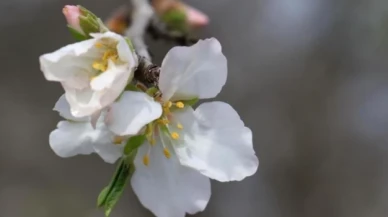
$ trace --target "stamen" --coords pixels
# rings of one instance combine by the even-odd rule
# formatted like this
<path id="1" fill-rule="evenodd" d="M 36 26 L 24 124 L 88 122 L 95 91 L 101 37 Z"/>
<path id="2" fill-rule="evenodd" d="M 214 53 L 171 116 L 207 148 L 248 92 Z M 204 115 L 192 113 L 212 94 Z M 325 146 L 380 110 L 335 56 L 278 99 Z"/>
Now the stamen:
<path id="1" fill-rule="evenodd" d="M 95 45 L 95 47 L 99 49 L 103 47 L 103 44 L 100 42 L 96 42 Z"/>
<path id="2" fill-rule="evenodd" d="M 124 141 L 125 137 L 121 136 L 115 136 L 113 139 L 113 143 L 117 145 L 119 145 Z"/>
<path id="3" fill-rule="evenodd" d="M 183 125 L 179 123 L 177 125 L 178 130 L 179 129 L 183 129 Z"/>
<path id="4" fill-rule="evenodd" d="M 184 108 L 185 104 L 184 106 L 184 103 L 179 101 L 180 102 L 176 102 L 175 105 L 176 107 L 181 109 Z"/>
<path id="5" fill-rule="evenodd" d="M 170 151 L 165 147 L 163 150 L 163 152 L 166 158 L 169 159 L 170 159 L 171 155 Z"/>
<path id="6" fill-rule="evenodd" d="M 168 109 L 169 108 L 172 106 L 172 102 L 170 101 L 169 101 L 165 103 L 165 105 Z"/>
<path id="7" fill-rule="evenodd" d="M 167 119 L 161 118 L 163 119 L 159 119 L 158 122 L 159 124 L 166 125 L 170 123 L 171 122 Z"/>
<path id="8" fill-rule="evenodd" d="M 153 147 L 156 143 L 156 140 L 153 138 L 152 137 L 149 141 L 149 142 Z"/>
<path id="9" fill-rule="evenodd" d="M 143 164 L 146 166 L 150 165 L 149 164 L 149 155 L 147 154 L 148 155 L 144 155 L 143 160 Z"/>
<path id="10" fill-rule="evenodd" d="M 101 71 L 105 71 L 107 68 L 103 62 L 95 61 L 92 66 L 94 69 Z"/>
<path id="11" fill-rule="evenodd" d="M 179 134 L 176 132 L 172 132 L 171 134 L 171 138 L 175 140 L 179 139 Z"/>

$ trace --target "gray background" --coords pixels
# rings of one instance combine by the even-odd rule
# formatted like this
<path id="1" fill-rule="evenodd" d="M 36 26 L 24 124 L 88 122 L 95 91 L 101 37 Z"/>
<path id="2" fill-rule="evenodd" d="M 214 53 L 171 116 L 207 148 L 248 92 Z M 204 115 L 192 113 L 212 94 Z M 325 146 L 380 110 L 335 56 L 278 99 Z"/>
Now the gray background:
<path id="1" fill-rule="evenodd" d="M 211 217 L 382 217 L 388 216 L 388 81 L 387 67 L 388 35 L 388 2 L 383 0 L 193 0 L 188 2 L 206 12 L 211 18 L 211 24 L 200 33 L 201 38 L 214 36 L 220 40 L 229 62 L 229 79 L 219 99 L 233 105 L 254 133 L 255 148 L 260 160 L 260 166 L 256 175 L 241 182 L 227 183 L 212 183 L 212 198 L 206 210 L 196 216 Z M 40 54 L 52 51 L 73 41 L 67 31 L 61 9 L 66 4 L 82 4 L 104 18 L 125 0 L 0 0 L 0 217 L 102 217 L 103 213 L 95 208 L 96 197 L 103 186 L 107 184 L 115 166 L 105 164 L 95 155 L 63 159 L 56 156 L 48 146 L 48 135 L 60 118 L 51 108 L 63 91 L 59 84 L 46 82 L 39 68 L 38 58 Z M 143 217 L 152 216 L 138 202 L 129 187 L 111 217 Z M 151 43 L 151 48 L 156 55 L 156 61 L 160 61 L 172 44 Z"/>

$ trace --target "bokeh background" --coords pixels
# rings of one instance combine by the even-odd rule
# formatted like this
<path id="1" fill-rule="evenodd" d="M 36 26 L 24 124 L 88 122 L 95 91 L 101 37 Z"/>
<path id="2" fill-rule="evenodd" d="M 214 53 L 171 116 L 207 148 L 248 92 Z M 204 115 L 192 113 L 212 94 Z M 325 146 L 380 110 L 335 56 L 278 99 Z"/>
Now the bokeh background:
<path id="1" fill-rule="evenodd" d="M 241 182 L 225 183 L 212 183 L 212 198 L 206 210 L 195 216 L 206 217 L 382 217 L 388 216 L 388 29 L 388 2 L 384 0 L 189 0 L 185 1 L 205 12 L 211 17 L 211 24 L 200 32 L 201 39 L 214 36 L 220 40 L 229 65 L 229 79 L 218 99 L 232 104 L 254 133 L 255 149 L 260 160 L 260 166 L 257 174 Z M 38 56 L 72 42 L 61 11 L 64 4 L 81 4 L 104 18 L 126 0 L 0 0 L 0 217 L 102 217 L 104 212 L 96 209 L 96 198 L 101 189 L 107 184 L 114 170 L 114 166 L 103 163 L 96 155 L 63 159 L 56 156 L 48 146 L 48 135 L 55 127 L 60 118 L 52 109 L 54 104 L 63 91 L 58 83 L 48 83 L 39 70 Z M 150 213 L 141 206 L 129 187 L 111 217 L 152 217 Z M 150 41 L 150 47 L 155 56 L 155 61 L 159 62 L 173 44 Z"/>

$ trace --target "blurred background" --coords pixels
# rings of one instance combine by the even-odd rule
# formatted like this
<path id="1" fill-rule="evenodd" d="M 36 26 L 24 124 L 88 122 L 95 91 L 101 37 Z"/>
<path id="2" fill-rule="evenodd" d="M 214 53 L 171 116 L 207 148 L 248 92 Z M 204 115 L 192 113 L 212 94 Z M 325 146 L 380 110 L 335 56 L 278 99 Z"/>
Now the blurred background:
<path id="1" fill-rule="evenodd" d="M 260 163 L 258 173 L 241 182 L 225 183 L 212 182 L 212 197 L 206 210 L 196 216 L 203 217 L 384 217 L 388 215 L 388 2 L 384 0 L 210 0 L 187 0 L 186 2 L 208 14 L 211 20 L 209 25 L 199 33 L 201 38 L 214 36 L 220 40 L 229 65 L 229 79 L 218 99 L 231 103 L 254 133 L 254 144 Z M 74 41 L 67 30 L 61 8 L 66 4 L 81 4 L 105 19 L 116 8 L 126 0 L 0 0 L 0 217 L 103 217 L 103 212 L 96 209 L 96 198 L 100 191 L 109 181 L 116 167 L 104 163 L 95 155 L 63 159 L 55 155 L 48 145 L 48 136 L 60 119 L 57 113 L 52 111 L 54 104 L 63 91 L 59 84 L 47 82 L 39 68 L 38 56 Z M 152 217 L 151 213 L 142 207 L 131 189 L 127 189 L 111 217 Z M 155 56 L 155 62 L 159 63 L 172 45 L 162 41 L 154 43 L 150 40 L 150 47 Z"/>

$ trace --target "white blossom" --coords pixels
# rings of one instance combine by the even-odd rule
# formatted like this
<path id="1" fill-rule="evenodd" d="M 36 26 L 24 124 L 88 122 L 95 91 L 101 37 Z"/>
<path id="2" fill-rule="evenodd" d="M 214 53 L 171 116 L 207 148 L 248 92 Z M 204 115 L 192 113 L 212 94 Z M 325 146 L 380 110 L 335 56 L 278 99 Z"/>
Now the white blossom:
<path id="1" fill-rule="evenodd" d="M 97 113 L 98 114 L 100 110 L 114 102 L 122 92 L 127 84 L 132 80 L 134 74 L 134 70 L 137 66 L 138 62 L 137 58 L 125 38 L 112 32 L 90 34 L 94 38 L 66 46 L 52 53 L 41 55 L 40 60 L 41 68 L 47 80 L 60 82 L 65 90 L 66 98 L 70 105 L 72 116 L 79 117 L 89 116 Z"/>
<path id="2" fill-rule="evenodd" d="M 221 90 L 226 81 L 227 75 L 227 61 L 221 50 L 221 46 L 215 38 L 201 41 L 190 47 L 175 47 L 169 51 L 162 63 L 159 81 L 159 87 L 162 94 L 161 98 L 155 100 L 157 104 L 152 103 L 152 99 L 146 97 L 146 93 L 140 93 L 147 99 L 148 109 L 142 106 L 143 114 L 134 122 L 133 112 L 124 113 L 132 107 L 133 103 L 123 103 L 115 108 L 115 114 L 122 114 L 115 119 L 114 132 L 125 132 L 132 128 L 135 133 L 153 119 L 157 119 L 147 126 L 146 134 L 148 143 L 141 146 L 138 151 L 134 162 L 136 169 L 131 180 L 132 187 L 142 204 L 153 212 L 157 217 L 184 217 L 186 213 L 193 214 L 205 209 L 211 195 L 209 178 L 223 182 L 230 181 L 239 181 L 255 173 L 259 163 L 253 148 L 251 130 L 246 127 L 235 110 L 228 104 L 221 102 L 202 103 L 195 111 L 188 103 L 192 98 L 205 99 L 215 97 Z M 144 119 L 152 113 L 153 117 L 146 120 Z"/>
<path id="3" fill-rule="evenodd" d="M 125 137 L 117 136 L 107 128 L 104 122 L 105 112 L 98 118 L 95 129 L 92 127 L 90 117 L 86 117 L 78 118 L 73 116 L 70 111 L 70 107 L 64 95 L 62 95 L 55 105 L 54 110 L 58 111 L 61 116 L 67 120 L 59 122 L 56 129 L 50 133 L 49 139 L 49 143 L 54 152 L 59 156 L 66 158 L 81 154 L 82 155 L 88 155 L 92 153 L 97 153 L 106 163 L 113 163 L 122 156 L 123 144 Z"/>

